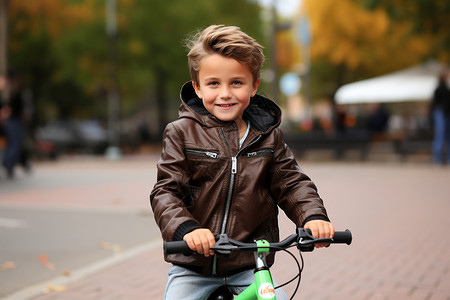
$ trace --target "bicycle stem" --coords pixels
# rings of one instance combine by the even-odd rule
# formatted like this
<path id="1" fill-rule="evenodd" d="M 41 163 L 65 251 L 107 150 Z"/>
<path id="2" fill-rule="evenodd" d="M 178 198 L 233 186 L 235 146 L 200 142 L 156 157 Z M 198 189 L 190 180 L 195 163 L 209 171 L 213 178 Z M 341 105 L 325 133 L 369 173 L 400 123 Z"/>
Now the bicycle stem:
<path id="1" fill-rule="evenodd" d="M 258 240 L 257 242 L 256 240 L 257 247 L 258 247 L 256 252 L 254 253 L 255 257 L 256 267 L 257 270 L 261 268 L 267 268 L 266 257 L 269 252 L 270 247 L 270 243 L 268 241 L 264 240 Z"/>
<path id="2" fill-rule="evenodd" d="M 269 253 L 270 247 L 270 243 L 265 240 L 260 240 L 256 242 L 257 244 L 258 250 L 255 254 L 256 267 L 255 272 L 255 291 L 258 299 L 269 299 L 275 300 L 275 290 L 273 286 L 273 280 L 270 272 L 266 262 L 266 258 Z"/>
<path id="3" fill-rule="evenodd" d="M 272 300 L 276 300 L 275 294 L 275 290 L 273 286 L 273 280 L 266 262 L 266 258 L 269 253 L 270 245 L 268 241 L 264 240 L 256 240 L 257 247 L 257 251 L 254 253 L 256 265 L 255 272 L 255 281 L 240 294 L 234 300 L 257 299 Z"/>

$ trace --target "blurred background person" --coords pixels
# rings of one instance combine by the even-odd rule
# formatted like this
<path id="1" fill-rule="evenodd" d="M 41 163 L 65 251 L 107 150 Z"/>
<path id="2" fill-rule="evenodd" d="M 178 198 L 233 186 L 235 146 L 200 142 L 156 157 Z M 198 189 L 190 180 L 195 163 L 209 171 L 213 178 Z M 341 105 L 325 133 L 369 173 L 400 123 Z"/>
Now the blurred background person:
<path id="1" fill-rule="evenodd" d="M 343 134 L 345 133 L 347 128 L 346 124 L 346 120 L 347 116 L 346 107 L 342 105 L 336 105 L 335 112 L 335 130 L 337 133 L 338 134 Z"/>
<path id="2" fill-rule="evenodd" d="M 6 145 L 6 138 L 4 130 L 4 122 L 2 114 L 3 108 L 4 105 L 1 96 L 0 99 L 0 161 L 2 161 L 3 153 L 4 150 Z M 0 95 L 1 95 L 5 92 L 6 86 L 6 79 L 5 77 L 0 75 Z"/>
<path id="3" fill-rule="evenodd" d="M 22 118 L 24 110 L 24 104 L 21 91 L 21 80 L 18 74 L 11 72 L 8 76 L 6 83 L 8 85 L 9 93 L 9 97 L 2 107 L 0 114 L 3 125 L 3 128 L 6 139 L 6 148 L 3 154 L 3 167 L 5 168 L 8 178 L 14 178 L 14 168 L 16 164 L 21 162 L 24 163 L 23 153 L 24 149 L 23 144 L 23 122 Z"/>
<path id="4" fill-rule="evenodd" d="M 432 99 L 430 112 L 431 113 L 434 129 L 432 148 L 432 156 L 433 164 L 439 165 L 443 163 L 443 154 L 444 146 L 446 145 L 445 163 L 450 164 L 450 90 L 447 84 L 447 81 L 449 77 L 449 71 L 446 69 L 440 73 L 437 88 L 436 88 Z"/>
<path id="5" fill-rule="evenodd" d="M 372 104 L 370 109 L 371 113 L 369 114 L 367 122 L 368 122 L 367 126 L 369 131 L 373 134 L 379 134 L 383 133 L 388 129 L 389 117 L 389 113 L 383 105 L 379 103 L 375 103 L 373 104 Z"/>

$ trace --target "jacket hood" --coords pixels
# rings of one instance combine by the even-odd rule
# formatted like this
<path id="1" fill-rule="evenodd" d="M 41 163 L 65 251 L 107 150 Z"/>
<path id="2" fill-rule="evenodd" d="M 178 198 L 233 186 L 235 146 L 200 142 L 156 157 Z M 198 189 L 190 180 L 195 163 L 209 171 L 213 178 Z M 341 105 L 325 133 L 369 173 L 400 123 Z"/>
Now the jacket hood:
<path id="1" fill-rule="evenodd" d="M 267 132 L 276 127 L 281 123 L 281 109 L 271 100 L 263 96 L 257 94 L 251 98 L 250 104 L 244 112 L 244 119 L 249 120 L 253 129 L 254 128 L 263 133 Z M 181 104 L 179 110 L 179 118 L 188 118 L 193 119 L 205 126 L 212 127 L 223 127 L 230 123 L 230 121 L 224 121 L 220 120 L 210 113 L 204 106 L 202 100 L 198 98 L 190 81 L 184 84 L 180 92 Z"/>

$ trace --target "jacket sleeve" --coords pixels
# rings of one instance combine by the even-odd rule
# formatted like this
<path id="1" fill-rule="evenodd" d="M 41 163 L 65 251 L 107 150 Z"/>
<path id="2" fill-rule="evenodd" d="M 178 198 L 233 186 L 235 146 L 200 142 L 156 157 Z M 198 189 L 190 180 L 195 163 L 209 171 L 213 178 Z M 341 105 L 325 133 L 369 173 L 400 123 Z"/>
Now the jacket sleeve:
<path id="1" fill-rule="evenodd" d="M 279 206 L 296 225 L 297 227 L 301 227 L 308 221 L 315 219 L 320 219 L 329 221 L 323 202 L 319 195 L 315 184 L 304 172 L 298 165 L 292 152 L 285 142 L 281 130 L 278 128 L 274 130 L 275 137 L 274 162 L 271 188 Z"/>
<path id="2" fill-rule="evenodd" d="M 186 207 L 186 197 L 189 197 L 188 178 L 183 139 L 172 122 L 166 128 L 163 135 L 163 146 L 160 160 L 157 165 L 157 181 L 150 195 L 150 203 L 153 210 L 155 220 L 161 231 L 164 241 L 181 240 L 185 234 L 195 229 L 200 227 Z"/>

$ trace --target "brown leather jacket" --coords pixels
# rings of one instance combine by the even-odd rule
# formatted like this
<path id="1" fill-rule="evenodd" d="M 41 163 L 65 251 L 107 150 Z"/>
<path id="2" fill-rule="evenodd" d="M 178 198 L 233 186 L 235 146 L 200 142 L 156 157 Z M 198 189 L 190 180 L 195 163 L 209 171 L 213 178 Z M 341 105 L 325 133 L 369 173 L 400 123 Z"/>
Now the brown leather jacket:
<path id="1" fill-rule="evenodd" d="M 265 239 L 271 242 L 279 241 L 279 233 L 277 217 L 279 206 L 298 228 L 308 220 L 319 219 L 328 220 L 325 208 L 313 182 L 298 166 L 292 152 L 285 143 L 280 129 L 281 111 L 275 103 L 257 94 L 243 115 L 250 123 L 250 131 L 243 145 L 239 149 L 239 134 L 235 122 L 223 122 L 209 113 L 195 94 L 190 81 L 181 90 L 181 104 L 178 119 L 167 126 L 164 133 L 162 154 L 157 166 L 158 170 L 157 182 L 151 192 L 150 199 L 155 218 L 165 241 L 181 240 L 185 234 L 197 228 L 209 228 L 214 234 L 227 233 L 230 238 L 246 242 L 252 242 L 257 239 Z M 186 266 L 204 274 L 226 275 L 255 265 L 253 253 L 237 253 L 225 258 L 215 256 L 207 258 L 200 255 L 169 255 L 165 257 L 166 261 Z M 269 265 L 273 263 L 273 255 L 268 260 Z"/>

